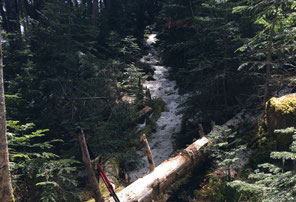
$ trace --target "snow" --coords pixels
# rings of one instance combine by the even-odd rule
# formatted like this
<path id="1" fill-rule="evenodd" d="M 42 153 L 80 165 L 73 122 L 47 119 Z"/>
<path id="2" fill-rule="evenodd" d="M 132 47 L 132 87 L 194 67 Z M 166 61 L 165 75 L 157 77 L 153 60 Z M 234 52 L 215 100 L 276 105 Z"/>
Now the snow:
<path id="1" fill-rule="evenodd" d="M 156 132 L 152 134 L 152 138 L 149 141 L 150 146 L 154 160 L 156 166 L 160 165 L 164 160 L 168 159 L 173 152 L 174 133 L 180 132 L 181 128 L 181 120 L 182 116 L 177 114 L 177 108 L 181 101 L 181 97 L 178 93 L 178 89 L 176 87 L 176 82 L 168 79 L 169 73 L 169 69 L 163 66 L 157 65 L 160 63 L 157 51 L 153 46 L 157 41 L 157 34 L 153 33 L 148 37 L 147 44 L 151 49 L 149 54 L 140 60 L 153 66 L 155 70 L 154 75 L 154 81 L 147 81 L 143 84 L 144 88 L 147 87 L 150 91 L 152 98 L 162 98 L 166 104 L 167 112 L 163 112 L 161 116 L 157 122 Z M 144 163 L 135 170 L 131 171 L 129 174 L 132 182 L 136 180 L 136 176 L 141 177 L 149 172 L 149 168 L 147 158 L 144 154 L 144 150 L 139 152 L 142 156 L 142 159 Z M 138 126 L 141 128 L 142 126 Z"/>

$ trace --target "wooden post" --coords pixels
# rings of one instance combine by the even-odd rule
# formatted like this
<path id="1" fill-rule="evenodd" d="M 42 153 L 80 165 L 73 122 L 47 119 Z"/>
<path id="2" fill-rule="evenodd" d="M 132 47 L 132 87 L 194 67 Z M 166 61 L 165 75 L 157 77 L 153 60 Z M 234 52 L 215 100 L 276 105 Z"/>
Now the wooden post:
<path id="1" fill-rule="evenodd" d="M 141 138 L 141 141 L 144 143 L 145 151 L 148 161 L 150 170 L 152 172 L 155 168 L 155 166 L 153 158 L 149 144 L 145 134 L 143 134 Z"/>
<path id="2" fill-rule="evenodd" d="M 199 134 L 201 138 L 205 136 L 204 130 L 202 124 L 198 124 L 199 130 Z"/>
<path id="3" fill-rule="evenodd" d="M 90 158 L 86 143 L 85 136 L 81 128 L 79 127 L 77 127 L 76 132 L 80 146 L 82 155 L 82 160 L 85 166 L 89 182 L 93 191 L 95 200 L 97 202 L 103 202 L 104 200 L 101 193 L 99 189 L 99 184 L 95 175 Z"/>

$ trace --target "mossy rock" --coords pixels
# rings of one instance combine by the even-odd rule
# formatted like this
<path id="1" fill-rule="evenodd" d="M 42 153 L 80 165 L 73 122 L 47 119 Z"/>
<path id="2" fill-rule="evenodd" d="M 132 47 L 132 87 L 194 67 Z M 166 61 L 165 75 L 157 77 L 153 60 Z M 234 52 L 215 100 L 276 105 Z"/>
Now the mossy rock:
<path id="1" fill-rule="evenodd" d="M 284 129 L 290 127 L 296 127 L 296 94 L 288 94 L 278 98 L 274 97 L 269 100 L 266 104 L 265 123 L 267 127 L 268 132 L 271 136 L 276 142 L 277 148 L 280 150 L 287 150 L 292 142 L 292 135 L 274 134 L 274 130 L 277 129 Z"/>

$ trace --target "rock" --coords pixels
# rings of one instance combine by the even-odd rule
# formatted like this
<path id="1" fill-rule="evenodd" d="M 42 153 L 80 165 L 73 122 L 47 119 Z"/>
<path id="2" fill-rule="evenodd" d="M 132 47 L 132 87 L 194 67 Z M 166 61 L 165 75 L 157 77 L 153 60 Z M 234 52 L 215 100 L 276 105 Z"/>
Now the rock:
<path id="1" fill-rule="evenodd" d="M 284 129 L 290 127 L 296 127 L 296 94 L 288 94 L 278 98 L 274 97 L 269 100 L 266 104 L 265 122 L 267 127 L 268 132 L 275 141 L 276 141 L 277 147 L 280 150 L 288 150 L 289 146 L 292 142 L 292 135 L 280 134 L 274 134 L 274 130 L 277 129 Z"/>

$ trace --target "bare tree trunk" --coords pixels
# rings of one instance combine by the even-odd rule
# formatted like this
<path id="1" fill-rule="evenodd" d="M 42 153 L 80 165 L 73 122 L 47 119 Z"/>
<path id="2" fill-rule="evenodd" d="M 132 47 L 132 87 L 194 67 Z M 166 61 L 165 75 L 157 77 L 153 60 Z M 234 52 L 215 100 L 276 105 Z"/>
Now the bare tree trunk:
<path id="1" fill-rule="evenodd" d="M 179 178 L 180 178 L 190 171 L 197 164 L 204 158 L 207 157 L 208 153 L 205 153 L 202 149 L 212 144 L 212 143 L 207 137 L 203 137 L 196 141 L 178 154 L 178 155 L 169 159 L 165 161 L 157 167 L 156 167 L 154 171 L 147 175 L 142 178 L 140 178 L 118 193 L 118 198 L 122 201 L 145 202 L 151 201 L 156 198 L 161 193 Z M 223 131 L 221 130 L 227 130 L 231 128 L 235 130 L 243 123 L 250 119 L 250 115 L 243 111 L 221 126 L 221 129 L 214 128 L 211 132 L 217 135 L 222 135 Z M 111 197 L 108 201 L 110 202 L 114 201 Z"/>
<path id="2" fill-rule="evenodd" d="M 204 130 L 202 124 L 198 124 L 199 130 L 199 135 L 201 138 L 205 136 Z"/>
<path id="3" fill-rule="evenodd" d="M 272 64 L 271 66 L 272 61 L 273 47 L 273 41 L 275 33 L 275 26 L 277 22 L 278 16 L 278 10 L 279 6 L 278 4 L 278 0 L 275 0 L 275 7 L 276 7 L 274 16 L 270 30 L 268 45 L 267 50 L 266 70 L 266 79 L 264 89 L 264 108 L 269 97 L 269 88 L 271 76 L 271 72 Z"/>
<path id="4" fill-rule="evenodd" d="M 141 138 L 141 140 L 144 144 L 145 150 L 146 155 L 148 160 L 150 171 L 153 171 L 155 169 L 155 165 L 152 154 L 148 141 L 145 134 L 143 134 Z"/>
<path id="5" fill-rule="evenodd" d="M 84 163 L 91 188 L 93 189 L 94 197 L 96 202 L 102 202 L 104 201 L 101 193 L 99 189 L 99 184 L 95 175 L 91 162 L 85 138 L 85 136 L 82 130 L 77 132 L 79 142 L 81 150 L 83 163 Z"/>
<path id="6" fill-rule="evenodd" d="M 2 38 L 0 34 L 0 201 L 7 202 L 9 202 L 14 201 L 10 174 L 9 164 L 8 143 L 6 133 L 6 110 L 5 103 L 4 88 L 3 69 L 3 65 L 2 44 Z"/>

